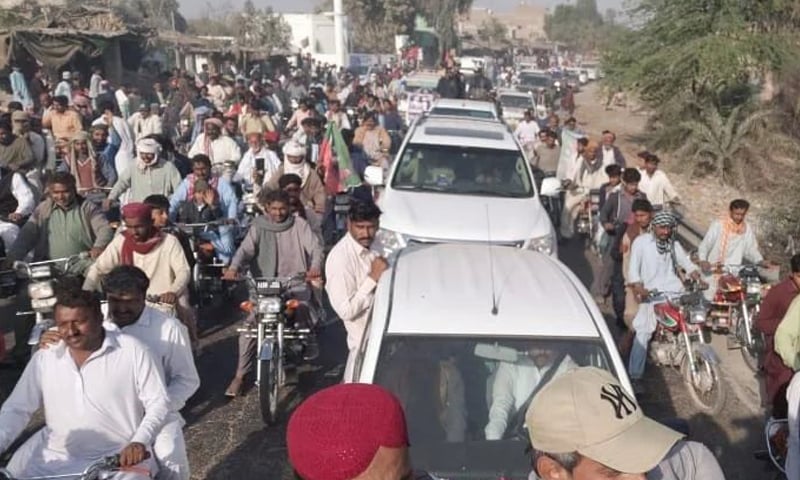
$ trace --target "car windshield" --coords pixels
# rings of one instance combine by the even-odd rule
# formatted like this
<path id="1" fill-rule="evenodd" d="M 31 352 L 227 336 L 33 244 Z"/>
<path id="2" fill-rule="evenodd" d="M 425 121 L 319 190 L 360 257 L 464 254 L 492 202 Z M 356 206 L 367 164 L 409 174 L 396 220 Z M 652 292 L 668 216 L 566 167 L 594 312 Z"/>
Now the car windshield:
<path id="1" fill-rule="evenodd" d="M 505 108 L 527 109 L 534 107 L 533 102 L 531 98 L 527 96 L 511 95 L 501 95 L 499 98 L 501 105 Z"/>
<path id="2" fill-rule="evenodd" d="M 403 404 L 409 431 L 412 461 L 415 467 L 428 471 L 441 478 L 500 478 L 527 479 L 530 471 L 530 459 L 526 453 L 527 439 L 523 429 L 524 413 L 531 398 L 551 379 L 577 366 L 593 366 L 611 371 L 608 351 L 599 339 L 561 338 L 506 338 L 480 337 L 388 335 L 383 340 L 374 382 L 393 392 Z"/>
<path id="3" fill-rule="evenodd" d="M 473 110 L 456 108 L 440 107 L 436 107 L 432 109 L 430 113 L 434 115 L 451 116 L 485 119 L 495 119 L 495 116 L 492 112 L 483 110 Z"/>
<path id="4" fill-rule="evenodd" d="M 543 87 L 547 87 L 550 85 L 551 81 L 549 77 L 542 76 L 538 75 L 524 75 L 520 77 L 520 84 L 527 86 Z"/>
<path id="5" fill-rule="evenodd" d="M 526 161 L 519 151 L 503 150 L 447 145 L 409 144 L 404 151 L 391 184 L 394 189 L 424 191 L 453 194 L 478 195 L 501 197 L 530 197 L 534 194 Z"/>

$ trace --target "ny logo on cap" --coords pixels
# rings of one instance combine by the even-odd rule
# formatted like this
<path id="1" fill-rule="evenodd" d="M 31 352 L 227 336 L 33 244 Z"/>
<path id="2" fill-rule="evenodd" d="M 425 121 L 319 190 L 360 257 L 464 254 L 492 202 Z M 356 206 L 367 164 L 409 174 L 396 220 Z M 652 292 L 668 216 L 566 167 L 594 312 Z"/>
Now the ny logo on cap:
<path id="1" fill-rule="evenodd" d="M 638 407 L 634 400 L 629 397 L 624 391 L 620 385 L 613 384 L 609 384 L 602 387 L 601 390 L 600 398 L 611 403 L 615 411 L 615 414 L 618 419 L 623 419 L 623 410 L 626 417 L 637 411 Z"/>

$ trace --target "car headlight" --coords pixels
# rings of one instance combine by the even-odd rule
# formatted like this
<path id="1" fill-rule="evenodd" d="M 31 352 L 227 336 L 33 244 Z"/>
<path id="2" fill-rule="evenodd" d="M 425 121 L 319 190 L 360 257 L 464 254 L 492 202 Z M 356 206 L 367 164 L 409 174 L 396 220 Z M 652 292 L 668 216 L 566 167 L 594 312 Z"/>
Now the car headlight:
<path id="1" fill-rule="evenodd" d="M 554 252 L 554 240 L 552 235 L 549 234 L 544 236 L 531 238 L 526 244 L 526 248 L 530 250 L 537 251 L 544 254 L 548 255 L 552 255 Z"/>
<path id="2" fill-rule="evenodd" d="M 262 314 L 276 314 L 280 312 L 281 306 L 281 302 L 280 298 L 269 298 L 265 299 L 260 299 L 258 302 L 258 312 Z"/>
<path id="3" fill-rule="evenodd" d="M 407 245 L 407 244 L 401 233 L 385 229 L 379 229 L 377 232 L 375 237 L 374 248 L 381 256 L 388 258 L 395 254 Z"/>

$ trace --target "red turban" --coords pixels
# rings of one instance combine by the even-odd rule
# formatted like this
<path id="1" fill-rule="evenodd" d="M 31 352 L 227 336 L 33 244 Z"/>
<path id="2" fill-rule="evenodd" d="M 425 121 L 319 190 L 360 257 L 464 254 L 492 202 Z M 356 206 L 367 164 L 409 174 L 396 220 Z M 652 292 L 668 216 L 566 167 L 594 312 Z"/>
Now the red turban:
<path id="1" fill-rule="evenodd" d="M 323 390 L 311 396 L 296 409 L 287 426 L 287 444 L 290 463 L 304 480 L 351 480 L 366 471 L 380 447 L 397 448 L 409 446 L 405 418 L 401 404 L 391 393 L 378 386 L 367 384 L 340 384 Z"/>
<path id="2" fill-rule="evenodd" d="M 152 207 L 143 203 L 136 202 L 127 204 L 122 208 L 121 213 L 123 218 L 132 218 L 144 220 L 148 220 L 152 218 Z"/>

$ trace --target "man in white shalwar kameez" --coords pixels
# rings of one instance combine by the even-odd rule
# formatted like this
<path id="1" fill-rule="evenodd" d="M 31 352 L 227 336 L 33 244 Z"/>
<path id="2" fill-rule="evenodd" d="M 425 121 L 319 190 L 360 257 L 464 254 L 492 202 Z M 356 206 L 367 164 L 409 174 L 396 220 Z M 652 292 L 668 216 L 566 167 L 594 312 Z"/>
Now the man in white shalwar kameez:
<path id="1" fill-rule="evenodd" d="M 139 268 L 127 264 L 113 269 L 103 280 L 103 288 L 108 300 L 109 320 L 105 322 L 105 328 L 136 337 L 149 348 L 163 368 L 170 405 L 170 411 L 164 426 L 156 436 L 153 450 L 159 466 L 158 480 L 190 480 L 190 470 L 182 428 L 185 423 L 179 412 L 201 384 L 193 358 L 187 328 L 177 319 L 146 305 L 146 293 L 150 283 L 145 273 Z M 40 343 L 42 349 L 61 341 L 61 336 L 56 332 L 47 332 Z M 27 448 L 40 435 L 36 435 L 21 448 Z"/>
<path id="2" fill-rule="evenodd" d="M 648 344 L 657 324 L 654 308 L 654 303 L 646 301 L 651 291 L 672 293 L 684 291 L 683 283 L 677 272 L 678 267 L 684 269 L 689 276 L 696 279 L 700 276 L 697 267 L 691 260 L 679 243 L 674 238 L 673 233 L 676 226 L 676 219 L 671 213 L 662 211 L 656 214 L 651 222 L 651 232 L 643 234 L 636 238 L 631 247 L 630 261 L 627 276 L 627 282 L 641 303 L 632 324 L 635 336 L 629 359 L 629 375 L 633 383 L 637 385 L 644 373 Z"/>
<path id="3" fill-rule="evenodd" d="M 720 273 L 714 271 L 717 266 L 732 265 L 741 265 L 745 261 L 753 264 L 757 264 L 764 267 L 768 266 L 760 252 L 755 232 L 751 225 L 746 222 L 745 218 L 749 209 L 749 203 L 741 198 L 730 202 L 728 215 L 722 219 L 713 221 L 698 248 L 698 260 L 704 273 L 704 279 L 711 287 L 704 292 L 707 299 L 712 300 L 716 292 Z M 734 275 L 739 272 L 733 270 Z"/>
<path id="4" fill-rule="evenodd" d="M 596 156 L 598 145 L 594 142 L 589 142 L 584 151 L 582 161 L 576 169 L 567 186 L 562 214 L 561 227 L 561 235 L 567 239 L 573 236 L 574 224 L 578 216 L 582 203 L 590 194 L 590 190 L 599 190 L 602 185 L 608 182 L 608 177 L 605 172 L 601 160 Z"/>
<path id="5" fill-rule="evenodd" d="M 7 468 L 16 477 L 47 476 L 83 471 L 88 465 L 107 456 L 120 454 L 120 464 L 127 469 L 115 475 L 114 480 L 137 480 L 150 478 L 157 469 L 155 460 L 146 458 L 156 436 L 163 426 L 169 412 L 169 402 L 160 365 L 146 346 L 134 337 L 103 328 L 99 299 L 94 293 L 82 291 L 79 284 L 60 287 L 54 313 L 56 327 L 64 339 L 57 347 L 36 351 L 13 391 L 0 410 L 0 451 L 5 451 L 23 431 L 36 411 L 43 407 L 46 422 L 38 449 L 24 449 L 13 456 Z"/>

